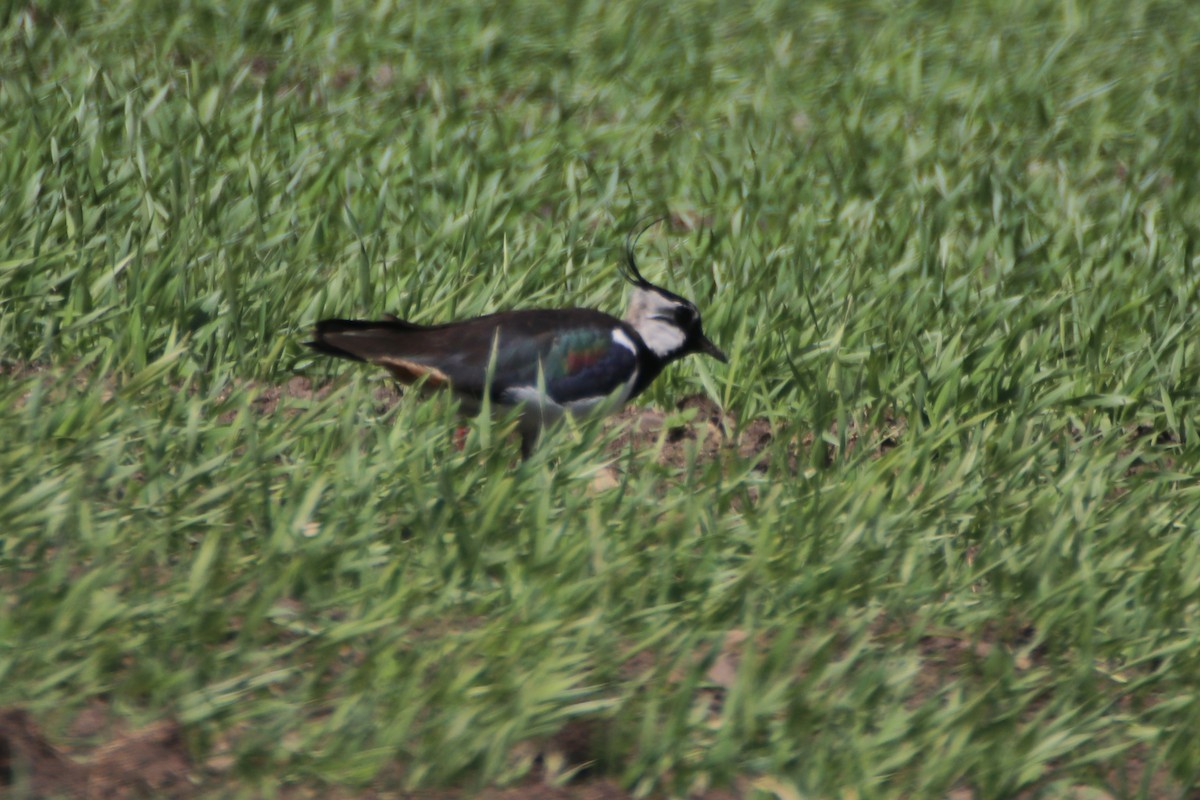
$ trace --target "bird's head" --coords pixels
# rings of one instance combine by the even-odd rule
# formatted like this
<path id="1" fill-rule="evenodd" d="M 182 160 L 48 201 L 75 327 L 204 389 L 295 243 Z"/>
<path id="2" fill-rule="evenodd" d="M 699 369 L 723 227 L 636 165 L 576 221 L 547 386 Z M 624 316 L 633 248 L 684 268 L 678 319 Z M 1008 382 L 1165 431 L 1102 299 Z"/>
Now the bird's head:
<path id="1" fill-rule="evenodd" d="M 625 251 L 625 261 L 622 269 L 623 275 L 634 287 L 625 321 L 638 332 L 646 346 L 664 361 L 671 361 L 692 353 L 707 354 L 726 364 L 727 356 L 703 333 L 700 312 L 694 303 L 672 292 L 651 283 L 642 276 L 636 265 L 634 250 L 637 240 L 645 230 L 659 220 L 655 220 L 627 236 Z"/>

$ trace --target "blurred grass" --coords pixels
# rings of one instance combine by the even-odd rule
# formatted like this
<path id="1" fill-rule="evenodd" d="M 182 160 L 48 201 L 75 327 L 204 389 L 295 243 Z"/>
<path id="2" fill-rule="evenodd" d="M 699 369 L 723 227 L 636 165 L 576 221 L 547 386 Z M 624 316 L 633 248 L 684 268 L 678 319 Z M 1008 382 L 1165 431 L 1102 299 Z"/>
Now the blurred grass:
<path id="1" fill-rule="evenodd" d="M 0 35 L 0 492 L 0 704 L 24 704 L 55 730 L 98 697 L 129 722 L 179 716 L 198 758 L 231 749 L 237 785 L 267 795 L 286 785 L 479 785 L 520 776 L 519 743 L 549 736 L 573 719 L 596 726 L 595 769 L 642 793 L 757 779 L 763 796 L 1060 796 L 1087 786 L 1121 797 L 1183 796 L 1200 784 L 1197 496 L 1197 176 L 1200 172 L 1200 7 L 1184 2 L 847 3 L 571 2 L 250 5 L 129 1 L 8 6 Z M 603 452 L 591 437 L 562 436 L 527 464 L 488 426 L 476 427 L 463 453 L 451 447 L 452 410 L 442 403 L 378 403 L 379 377 L 302 353 L 303 330 L 321 316 L 397 314 L 423 322 L 523 305 L 624 306 L 614 261 L 633 219 L 670 212 L 675 225 L 648 245 L 647 273 L 700 302 L 710 335 L 732 355 L 729 368 L 692 361 L 665 374 L 644 400 L 663 407 L 703 390 L 743 420 L 764 417 L 776 428 L 763 471 L 732 453 L 674 468 L 635 448 L 618 457 L 622 489 L 587 492 Z M 728 631 L 745 634 L 736 678 L 715 715 L 698 698 Z M 334 386 L 328 394 L 282 391 L 297 373 Z M 896 446 L 873 453 L 897 420 Z"/>

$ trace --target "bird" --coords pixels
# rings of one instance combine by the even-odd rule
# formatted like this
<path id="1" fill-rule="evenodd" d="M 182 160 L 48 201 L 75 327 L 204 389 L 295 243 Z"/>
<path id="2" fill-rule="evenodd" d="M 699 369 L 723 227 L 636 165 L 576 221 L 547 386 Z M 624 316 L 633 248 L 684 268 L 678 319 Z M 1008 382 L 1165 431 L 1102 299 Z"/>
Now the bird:
<path id="1" fill-rule="evenodd" d="M 645 391 L 667 365 L 691 354 L 702 354 L 728 364 L 727 355 L 703 333 L 700 311 L 693 302 L 647 280 L 638 269 L 634 252 L 637 240 L 657 219 L 626 236 L 621 276 L 633 286 L 624 320 L 591 308 L 516 309 L 427 326 L 387 315 L 381 320 L 324 319 L 316 323 L 312 340 L 304 344 L 325 355 L 383 366 L 402 385 L 418 384 L 423 392 L 447 388 L 460 402 L 460 412 L 473 416 L 483 409 L 485 397 L 496 410 L 520 407 L 518 428 L 523 458 L 532 454 L 543 430 L 568 414 L 612 413 Z"/>

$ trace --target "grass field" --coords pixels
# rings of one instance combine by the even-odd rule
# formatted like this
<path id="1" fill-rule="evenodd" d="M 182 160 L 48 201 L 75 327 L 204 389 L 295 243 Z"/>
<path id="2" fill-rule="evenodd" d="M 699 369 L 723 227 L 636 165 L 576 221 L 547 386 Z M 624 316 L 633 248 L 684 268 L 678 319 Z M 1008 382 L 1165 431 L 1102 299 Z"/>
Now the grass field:
<path id="1" fill-rule="evenodd" d="M 1197 351 L 1200 215 L 1200 6 L 1185 0 L 726 4 L 708 0 L 250 4 L 98 0 L 7 6 L 0 48 L 0 742 L 0 794 L 69 796 L 117 771 L 120 796 L 715 798 L 1187 798 L 1200 789 L 1200 355 Z M 562 430 L 525 463 L 503 421 L 473 421 L 459 451 L 452 404 L 398 396 L 381 373 L 311 355 L 300 344 L 319 317 L 395 314 L 424 323 L 511 307 L 585 305 L 621 313 L 627 293 L 615 270 L 625 234 L 645 215 L 670 215 L 642 241 L 646 276 L 696 300 L 730 365 L 694 358 L 672 368 L 617 423 Z M 54 779 L 39 766 L 36 741 L 52 743 L 65 761 Z"/>

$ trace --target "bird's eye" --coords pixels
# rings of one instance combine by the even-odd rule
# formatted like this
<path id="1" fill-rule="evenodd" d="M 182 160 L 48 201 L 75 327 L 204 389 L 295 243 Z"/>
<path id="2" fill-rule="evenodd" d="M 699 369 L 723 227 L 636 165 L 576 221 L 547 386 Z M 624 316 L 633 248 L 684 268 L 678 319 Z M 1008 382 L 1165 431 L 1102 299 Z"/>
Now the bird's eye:
<path id="1" fill-rule="evenodd" d="M 695 323 L 697 316 L 695 309 L 685 306 L 678 306 L 675 310 L 675 321 L 678 326 L 682 328 L 689 328 Z"/>

